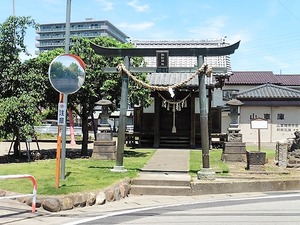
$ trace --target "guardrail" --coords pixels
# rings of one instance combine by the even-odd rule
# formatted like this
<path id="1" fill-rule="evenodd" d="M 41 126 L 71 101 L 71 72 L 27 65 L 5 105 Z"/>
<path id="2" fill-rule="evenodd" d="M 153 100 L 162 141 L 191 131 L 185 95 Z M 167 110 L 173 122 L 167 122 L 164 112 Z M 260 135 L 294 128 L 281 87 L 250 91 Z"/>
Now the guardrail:
<path id="1" fill-rule="evenodd" d="M 37 187 L 37 183 L 35 178 L 31 175 L 25 174 L 21 174 L 23 175 L 4 175 L 0 176 L 0 179 L 17 179 L 26 178 L 31 179 L 31 180 L 33 184 L 33 193 L 31 194 L 16 195 L 12 196 L 6 196 L 0 197 L 0 201 L 1 199 L 16 198 L 28 196 L 33 196 L 32 201 L 32 212 L 33 214 L 36 210 L 36 203 Z"/>
<path id="2" fill-rule="evenodd" d="M 58 128 L 58 126 L 34 126 L 34 130 L 38 133 L 48 133 L 57 134 Z M 82 128 L 80 127 L 74 127 L 74 135 L 82 135 Z M 70 127 L 66 127 L 66 135 L 70 135 L 71 134 Z"/>

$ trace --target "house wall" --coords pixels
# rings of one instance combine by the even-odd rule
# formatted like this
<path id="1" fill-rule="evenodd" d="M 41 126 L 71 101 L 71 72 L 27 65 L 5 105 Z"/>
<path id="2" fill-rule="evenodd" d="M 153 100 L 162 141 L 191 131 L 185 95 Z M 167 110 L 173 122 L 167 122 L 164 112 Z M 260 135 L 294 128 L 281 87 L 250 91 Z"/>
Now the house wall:
<path id="1" fill-rule="evenodd" d="M 239 90 L 239 92 L 247 90 L 251 88 L 253 88 L 259 85 L 226 85 L 226 83 L 222 89 L 223 90 Z"/>
<path id="2" fill-rule="evenodd" d="M 258 142 L 258 129 L 251 129 L 250 125 L 251 117 L 259 117 L 264 118 L 264 114 L 270 114 L 270 118 L 268 121 L 268 129 L 261 129 L 261 142 L 267 142 L 267 143 L 280 141 L 281 140 L 285 140 L 290 138 L 294 138 L 294 133 L 296 130 L 300 130 L 300 113 L 300 107 L 294 106 L 279 106 L 275 107 L 255 106 L 241 106 L 240 109 L 240 119 L 239 117 L 241 132 L 243 135 L 243 142 Z M 284 119 L 278 119 L 278 114 L 284 114 Z"/>

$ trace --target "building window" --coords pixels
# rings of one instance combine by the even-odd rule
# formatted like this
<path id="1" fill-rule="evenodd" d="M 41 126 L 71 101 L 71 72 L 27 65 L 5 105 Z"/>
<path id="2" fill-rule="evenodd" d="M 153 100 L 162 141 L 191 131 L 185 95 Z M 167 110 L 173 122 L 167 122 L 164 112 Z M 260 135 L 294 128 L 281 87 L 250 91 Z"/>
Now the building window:
<path id="1" fill-rule="evenodd" d="M 232 93 L 235 91 L 235 92 L 239 92 L 239 90 L 223 90 L 222 92 L 223 96 L 223 101 L 228 101 L 232 99 Z"/>
<path id="2" fill-rule="evenodd" d="M 277 113 L 277 120 L 284 120 L 284 114 L 283 113 L 279 113 L 278 115 Z"/>
<path id="3" fill-rule="evenodd" d="M 269 120 L 270 118 L 270 114 L 264 114 L 264 118 L 265 120 Z"/>

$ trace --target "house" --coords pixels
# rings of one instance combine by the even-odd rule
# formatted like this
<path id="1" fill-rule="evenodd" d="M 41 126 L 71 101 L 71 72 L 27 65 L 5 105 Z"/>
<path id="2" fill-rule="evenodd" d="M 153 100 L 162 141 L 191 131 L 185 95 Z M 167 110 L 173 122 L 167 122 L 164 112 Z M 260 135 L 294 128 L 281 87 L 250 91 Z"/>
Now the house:
<path id="1" fill-rule="evenodd" d="M 238 72 L 233 72 L 233 74 L 225 84 L 223 91 L 223 101 L 225 102 L 230 99 L 233 91 L 239 92 L 238 93 L 236 98 L 244 103 L 240 108 L 240 117 L 239 119 L 240 127 L 244 142 L 257 142 L 257 130 L 250 127 L 250 120 L 257 118 L 262 118 L 268 120 L 268 129 L 261 130 L 261 142 L 274 142 L 294 137 L 294 132 L 300 129 L 300 102 L 300 75 L 276 75 L 269 71 L 248 71 Z M 222 116 L 222 131 L 225 132 L 229 124 L 228 112 L 223 111 Z"/>

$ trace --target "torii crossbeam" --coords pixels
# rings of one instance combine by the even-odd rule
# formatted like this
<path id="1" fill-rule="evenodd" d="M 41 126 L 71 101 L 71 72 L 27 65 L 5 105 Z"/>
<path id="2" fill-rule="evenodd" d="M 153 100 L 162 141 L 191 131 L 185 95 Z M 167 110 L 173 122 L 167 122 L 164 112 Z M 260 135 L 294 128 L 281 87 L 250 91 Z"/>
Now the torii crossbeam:
<path id="1" fill-rule="evenodd" d="M 138 57 L 147 57 L 156 56 L 157 50 L 166 50 L 169 52 L 169 56 L 200 56 L 198 55 L 207 56 L 221 56 L 233 54 L 235 50 L 239 47 L 240 41 L 234 44 L 223 47 L 216 47 L 194 48 L 140 48 L 108 48 L 97 45 L 93 43 L 90 44 L 91 47 L 97 54 L 107 56 L 116 56 L 123 57 L 127 56 Z"/>

